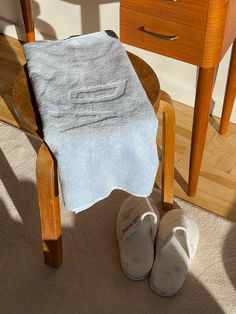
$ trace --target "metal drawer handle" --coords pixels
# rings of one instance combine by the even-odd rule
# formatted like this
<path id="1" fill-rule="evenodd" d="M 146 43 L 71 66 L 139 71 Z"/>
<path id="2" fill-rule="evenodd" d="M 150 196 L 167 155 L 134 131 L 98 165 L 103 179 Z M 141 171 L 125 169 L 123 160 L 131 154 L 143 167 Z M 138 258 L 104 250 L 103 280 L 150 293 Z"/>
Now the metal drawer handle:
<path id="1" fill-rule="evenodd" d="M 181 2 L 181 0 L 166 0 L 164 1 L 175 2 Z"/>
<path id="2" fill-rule="evenodd" d="M 142 26 L 137 29 L 140 31 L 146 33 L 159 39 L 163 40 L 167 40 L 171 41 L 176 40 L 180 37 L 177 35 L 169 35 L 171 36 L 156 33 L 145 30 L 145 28 L 146 27 Z"/>

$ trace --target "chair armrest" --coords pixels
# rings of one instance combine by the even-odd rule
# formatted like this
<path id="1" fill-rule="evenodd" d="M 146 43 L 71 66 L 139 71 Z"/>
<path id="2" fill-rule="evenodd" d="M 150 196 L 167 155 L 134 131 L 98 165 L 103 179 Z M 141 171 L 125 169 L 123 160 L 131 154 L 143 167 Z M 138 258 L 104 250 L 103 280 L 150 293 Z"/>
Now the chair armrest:
<path id="1" fill-rule="evenodd" d="M 160 93 L 160 100 L 154 104 L 154 109 L 157 115 L 161 110 L 163 113 L 163 121 L 162 144 L 162 196 L 163 206 L 164 210 L 168 210 L 172 208 L 173 201 L 174 187 L 174 162 L 175 140 L 175 112 L 172 101 L 169 95 L 166 92 L 162 91 Z"/>

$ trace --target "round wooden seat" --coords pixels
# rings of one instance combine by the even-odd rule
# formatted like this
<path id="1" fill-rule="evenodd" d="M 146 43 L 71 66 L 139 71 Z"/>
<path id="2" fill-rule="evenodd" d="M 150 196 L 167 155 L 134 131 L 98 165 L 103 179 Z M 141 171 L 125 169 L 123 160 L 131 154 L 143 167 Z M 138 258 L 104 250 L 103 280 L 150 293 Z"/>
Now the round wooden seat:
<path id="1" fill-rule="evenodd" d="M 31 85 L 29 79 L 26 66 L 24 66 L 19 73 L 16 78 L 13 85 L 13 91 L 12 93 L 13 101 L 17 116 L 20 121 L 23 128 L 27 131 L 35 135 L 42 137 L 41 126 L 36 104 L 35 103 Z M 128 52 L 128 55 L 132 64 L 147 95 L 152 105 L 159 103 L 160 91 L 160 87 L 158 79 L 155 73 L 149 65 L 145 61 L 133 54 Z"/>

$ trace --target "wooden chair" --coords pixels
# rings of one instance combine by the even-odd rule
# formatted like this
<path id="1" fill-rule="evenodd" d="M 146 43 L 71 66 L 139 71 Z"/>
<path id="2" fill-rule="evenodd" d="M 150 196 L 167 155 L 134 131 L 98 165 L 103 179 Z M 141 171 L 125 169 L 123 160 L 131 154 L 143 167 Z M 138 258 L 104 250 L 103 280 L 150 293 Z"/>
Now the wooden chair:
<path id="1" fill-rule="evenodd" d="M 26 65 L 19 73 L 14 82 L 12 95 L 15 108 L 18 118 L 24 130 L 43 140 L 37 155 L 36 170 L 36 175 L 39 203 L 42 233 L 43 247 L 45 263 L 50 266 L 57 268 L 61 266 L 63 258 L 62 249 L 62 237 L 58 189 L 57 166 L 55 159 L 44 141 L 42 131 L 40 120 L 35 103 L 33 93 L 27 73 Z M 174 165 L 174 147 L 175 125 L 175 114 L 170 97 L 164 92 L 160 90 L 158 78 L 150 66 L 140 58 L 131 53 L 127 53 L 131 62 L 149 99 L 153 106 L 156 113 L 163 110 L 162 155 L 162 198 L 164 209 L 168 210 L 171 206 L 173 199 Z M 34 41 L 34 29 L 32 15 L 31 1 L 21 0 L 21 4 L 24 8 L 26 24 L 27 40 Z"/>

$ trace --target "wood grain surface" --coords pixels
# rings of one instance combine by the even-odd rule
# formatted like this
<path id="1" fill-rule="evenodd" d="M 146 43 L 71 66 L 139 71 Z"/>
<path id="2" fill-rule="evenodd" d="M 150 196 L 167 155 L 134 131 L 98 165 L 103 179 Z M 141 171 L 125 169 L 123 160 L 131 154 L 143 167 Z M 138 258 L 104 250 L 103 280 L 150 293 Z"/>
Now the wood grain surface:
<path id="1" fill-rule="evenodd" d="M 193 0 L 176 1 L 152 0 L 121 0 L 120 2 L 121 6 L 147 14 L 159 17 L 165 19 L 174 21 L 180 23 L 199 28 L 205 29 L 207 17 L 208 9 L 208 0 L 201 0 L 197 1 Z"/>
<path id="2" fill-rule="evenodd" d="M 144 49 L 154 52 L 186 62 L 200 65 L 202 58 L 202 52 L 204 45 L 204 37 L 205 33 L 203 30 L 157 17 L 149 15 L 122 7 L 120 9 L 120 37 L 122 42 Z M 140 31 L 139 28 L 143 25 L 147 31 L 158 34 L 165 35 L 178 36 L 178 40 L 163 40 L 151 35 Z"/>
<path id="3" fill-rule="evenodd" d="M 35 31 L 34 27 L 33 10 L 33 5 L 32 0 L 20 0 L 22 13 L 23 17 L 26 34 L 26 37 L 28 42 L 32 42 L 35 41 Z"/>
<path id="4" fill-rule="evenodd" d="M 58 186 L 57 167 L 56 162 L 53 157 L 45 143 L 42 143 L 37 155 L 36 170 L 37 185 L 39 204 L 41 224 L 44 258 L 47 265 L 55 268 L 59 268 L 62 264 L 63 257 L 62 250 L 62 241 L 61 220 L 60 216 L 59 195 Z"/>

